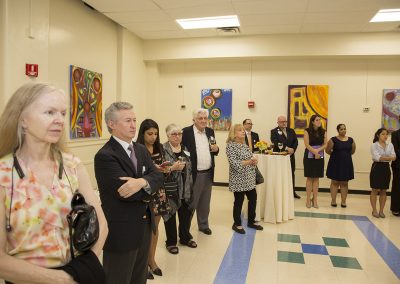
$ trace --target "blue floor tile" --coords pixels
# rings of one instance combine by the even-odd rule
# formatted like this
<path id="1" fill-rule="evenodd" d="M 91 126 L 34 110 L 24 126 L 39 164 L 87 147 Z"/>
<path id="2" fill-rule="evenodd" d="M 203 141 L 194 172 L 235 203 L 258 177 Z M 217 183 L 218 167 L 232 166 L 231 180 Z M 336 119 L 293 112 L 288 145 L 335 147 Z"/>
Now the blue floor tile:
<path id="1" fill-rule="evenodd" d="M 302 244 L 302 249 L 303 253 L 313 254 L 328 255 L 328 252 L 325 246 L 323 245 L 306 244 Z"/>

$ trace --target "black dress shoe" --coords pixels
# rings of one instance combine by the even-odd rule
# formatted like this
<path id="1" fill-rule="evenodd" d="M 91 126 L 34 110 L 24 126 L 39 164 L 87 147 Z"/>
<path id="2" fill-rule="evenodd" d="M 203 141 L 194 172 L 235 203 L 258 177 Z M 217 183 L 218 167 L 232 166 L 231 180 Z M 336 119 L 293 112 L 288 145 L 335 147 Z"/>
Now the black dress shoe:
<path id="1" fill-rule="evenodd" d="M 211 235 L 212 233 L 211 229 L 207 228 L 205 229 L 199 229 L 199 231 L 200 231 L 207 235 Z"/>
<path id="2" fill-rule="evenodd" d="M 395 216 L 400 216 L 400 212 L 398 211 L 392 211 L 392 214 Z"/>
<path id="3" fill-rule="evenodd" d="M 242 228 L 238 228 L 234 223 L 232 226 L 232 229 L 236 232 L 240 234 L 245 234 L 245 230 Z"/>
<path id="4" fill-rule="evenodd" d="M 302 199 L 301 198 L 295 191 L 294 193 L 294 198 L 298 199 Z"/>
<path id="5" fill-rule="evenodd" d="M 248 224 L 247 227 L 257 230 L 261 230 L 259 231 L 263 230 L 263 227 L 261 225 L 255 224 Z"/>

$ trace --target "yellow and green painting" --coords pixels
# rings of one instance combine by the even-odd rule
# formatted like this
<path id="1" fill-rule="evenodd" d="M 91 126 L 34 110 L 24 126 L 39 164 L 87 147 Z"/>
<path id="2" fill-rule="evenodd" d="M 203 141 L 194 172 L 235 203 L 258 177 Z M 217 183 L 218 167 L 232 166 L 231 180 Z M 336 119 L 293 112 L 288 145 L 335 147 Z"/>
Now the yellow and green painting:
<path id="1" fill-rule="evenodd" d="M 296 135 L 301 137 L 304 135 L 304 131 L 308 126 L 309 121 L 312 115 L 317 114 L 321 119 L 323 128 L 327 130 L 328 106 L 328 97 L 329 85 L 288 85 L 288 126 L 294 129 Z"/>

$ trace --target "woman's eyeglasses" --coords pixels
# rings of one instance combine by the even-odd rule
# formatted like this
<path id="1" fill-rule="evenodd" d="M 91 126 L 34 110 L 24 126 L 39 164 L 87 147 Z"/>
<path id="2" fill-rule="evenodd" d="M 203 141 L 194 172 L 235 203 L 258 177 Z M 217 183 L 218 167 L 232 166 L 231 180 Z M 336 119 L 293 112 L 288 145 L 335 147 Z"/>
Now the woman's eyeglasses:
<path id="1" fill-rule="evenodd" d="M 182 136 L 182 132 L 178 132 L 180 133 L 171 133 L 170 136 L 177 137 L 178 136 Z"/>

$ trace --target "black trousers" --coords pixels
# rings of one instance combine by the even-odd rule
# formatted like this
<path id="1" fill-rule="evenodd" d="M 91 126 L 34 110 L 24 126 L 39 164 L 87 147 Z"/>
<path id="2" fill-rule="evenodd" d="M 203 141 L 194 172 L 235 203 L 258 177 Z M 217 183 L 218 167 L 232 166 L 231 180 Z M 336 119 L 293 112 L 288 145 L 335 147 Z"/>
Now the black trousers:
<path id="1" fill-rule="evenodd" d="M 392 166 L 392 172 L 393 176 L 391 194 L 391 203 L 390 207 L 391 211 L 398 212 L 400 211 L 400 169 L 398 168 L 393 168 Z"/>
<path id="2" fill-rule="evenodd" d="M 292 175 L 293 189 L 293 193 L 295 193 L 295 174 L 294 176 L 295 170 L 295 159 L 294 154 L 295 156 L 294 152 L 290 157 L 291 167 Z"/>
<path id="3" fill-rule="evenodd" d="M 256 209 L 257 197 L 257 193 L 255 188 L 250 191 L 238 192 L 234 192 L 234 196 L 233 217 L 235 226 L 241 226 L 241 217 L 242 207 L 244 199 L 245 194 L 246 195 L 248 200 L 248 224 L 254 224 L 256 215 L 255 211 Z"/>
<path id="4" fill-rule="evenodd" d="M 181 201 L 181 205 L 177 213 L 173 214 L 167 222 L 164 222 L 166 234 L 166 246 L 177 246 L 177 231 L 176 216 L 178 213 L 179 223 L 179 238 L 181 243 L 186 243 L 193 239 L 193 237 L 190 233 L 191 221 L 193 215 L 193 211 L 189 209 L 189 205 L 188 205 L 183 198 Z"/>
<path id="5" fill-rule="evenodd" d="M 128 251 L 118 252 L 103 251 L 103 266 L 105 271 L 107 284 L 141 284 L 146 283 L 147 279 L 149 250 L 151 238 L 151 226 L 150 221 L 143 232 L 143 239 L 141 245 L 137 249 Z"/>

